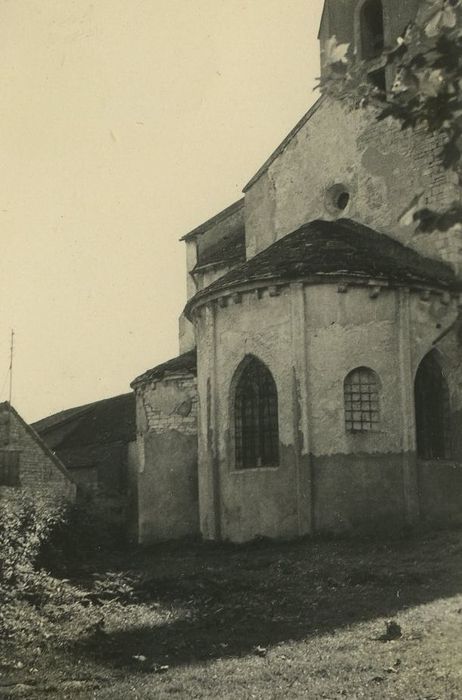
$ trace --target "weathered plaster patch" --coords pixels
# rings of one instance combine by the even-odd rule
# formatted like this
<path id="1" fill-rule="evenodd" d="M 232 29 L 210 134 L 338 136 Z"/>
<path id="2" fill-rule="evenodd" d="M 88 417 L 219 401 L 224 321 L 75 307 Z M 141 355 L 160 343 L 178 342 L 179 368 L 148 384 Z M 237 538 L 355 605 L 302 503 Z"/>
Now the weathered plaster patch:
<path id="1" fill-rule="evenodd" d="M 385 153 L 380 151 L 375 146 L 369 146 L 364 151 L 361 158 L 361 163 L 368 172 L 377 177 L 383 177 L 389 183 L 394 182 L 397 173 L 402 165 L 402 159 L 400 154 L 394 151 Z"/>

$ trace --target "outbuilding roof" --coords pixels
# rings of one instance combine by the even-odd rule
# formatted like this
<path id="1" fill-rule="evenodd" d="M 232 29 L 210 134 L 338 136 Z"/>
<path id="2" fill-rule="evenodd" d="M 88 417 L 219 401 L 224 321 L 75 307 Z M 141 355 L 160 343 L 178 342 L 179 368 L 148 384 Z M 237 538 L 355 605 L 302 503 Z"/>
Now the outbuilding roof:
<path id="1" fill-rule="evenodd" d="M 246 262 L 238 266 L 199 292 L 188 301 L 185 311 L 188 318 L 193 307 L 204 298 L 224 290 L 232 290 L 241 285 L 260 281 L 301 279 L 309 277 L 340 277 L 371 278 L 397 284 L 461 290 L 462 283 L 449 265 L 426 257 L 388 236 L 351 220 L 342 219 L 335 221 L 317 220 L 304 225 L 294 232 L 279 240 Z"/>
<path id="2" fill-rule="evenodd" d="M 137 385 L 161 379 L 169 375 L 180 373 L 188 373 L 196 375 L 197 371 L 197 350 L 193 349 L 154 367 L 148 370 L 134 380 L 131 385 L 134 389 Z"/>
<path id="3" fill-rule="evenodd" d="M 103 448 L 115 443 L 127 444 L 136 439 L 136 426 L 135 395 L 132 392 L 89 404 L 65 410 L 40 420 L 32 425 L 34 429 L 52 450 L 57 450 L 66 466 L 71 468 L 76 466 L 77 461 L 81 465 L 94 462 L 92 455 L 96 446 Z M 78 460 L 74 458 L 78 453 Z"/>

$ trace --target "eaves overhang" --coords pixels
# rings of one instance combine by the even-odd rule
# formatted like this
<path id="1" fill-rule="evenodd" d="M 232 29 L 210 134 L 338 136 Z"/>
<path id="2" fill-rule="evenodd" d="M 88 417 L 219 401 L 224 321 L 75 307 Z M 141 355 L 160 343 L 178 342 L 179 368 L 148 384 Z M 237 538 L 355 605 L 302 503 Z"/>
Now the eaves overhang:
<path id="1" fill-rule="evenodd" d="M 224 306 L 231 296 L 252 289 L 271 287 L 275 290 L 294 281 L 301 281 L 307 284 L 318 284 L 333 283 L 352 285 L 402 287 L 442 291 L 458 294 L 462 291 L 462 282 L 448 264 L 425 256 L 393 238 L 352 220 L 340 219 L 335 221 L 316 220 L 306 224 L 272 244 L 252 258 L 232 269 L 193 296 L 185 306 L 185 315 L 190 321 L 195 310 L 208 301 L 222 298 Z"/>
<path id="2" fill-rule="evenodd" d="M 458 298 L 462 308 L 462 282 L 457 286 L 430 284 L 418 279 L 413 282 L 411 280 L 401 281 L 395 280 L 391 281 L 384 277 L 373 277 L 339 270 L 338 272 L 318 273 L 296 277 L 279 277 L 265 276 L 248 282 L 232 283 L 217 290 L 207 288 L 198 293 L 188 301 L 184 309 L 184 314 L 189 321 L 194 322 L 195 313 L 208 304 L 218 303 L 221 307 L 241 303 L 241 296 L 250 292 L 261 293 L 268 289 L 269 296 L 280 296 L 283 288 L 292 285 L 301 284 L 305 286 L 326 285 L 324 284 L 336 285 L 338 293 L 345 293 L 350 288 L 361 287 L 369 290 L 371 297 L 375 298 L 382 290 L 391 289 L 411 289 L 423 295 L 434 294 L 444 295 L 448 300 L 453 296 Z"/>

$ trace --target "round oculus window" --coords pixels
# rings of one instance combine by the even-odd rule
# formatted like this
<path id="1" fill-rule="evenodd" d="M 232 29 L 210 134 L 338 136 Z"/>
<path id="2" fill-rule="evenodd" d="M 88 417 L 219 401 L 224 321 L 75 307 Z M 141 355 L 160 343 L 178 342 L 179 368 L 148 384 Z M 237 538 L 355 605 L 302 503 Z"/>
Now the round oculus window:
<path id="1" fill-rule="evenodd" d="M 345 211 L 349 204 L 350 200 L 350 193 L 347 187 L 342 184 L 336 184 L 328 189 L 326 195 L 326 206 L 331 213 L 336 214 Z"/>

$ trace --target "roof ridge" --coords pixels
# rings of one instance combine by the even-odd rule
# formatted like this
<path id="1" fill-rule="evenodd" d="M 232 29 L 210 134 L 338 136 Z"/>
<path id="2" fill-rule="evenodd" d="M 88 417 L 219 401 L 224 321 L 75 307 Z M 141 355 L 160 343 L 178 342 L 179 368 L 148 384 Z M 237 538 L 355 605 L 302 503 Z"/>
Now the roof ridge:
<path id="1" fill-rule="evenodd" d="M 322 94 L 301 118 L 272 153 L 244 187 L 242 192 L 246 193 L 250 188 L 264 173 L 279 155 L 284 151 L 286 147 L 301 129 L 317 111 L 326 98 Z"/>
<path id="2" fill-rule="evenodd" d="M 49 426 L 43 428 L 43 432 L 54 428 L 59 424 L 63 424 L 74 419 L 79 415 L 83 415 L 89 411 L 95 406 L 103 403 L 106 401 L 110 401 L 125 397 L 131 396 L 133 392 L 126 392 L 112 397 L 108 397 L 85 404 L 61 410 L 37 420 L 30 424 L 33 426 L 38 426 L 41 422 L 46 421 L 58 416 L 63 413 L 65 413 L 62 419 L 57 421 Z"/>
<path id="3" fill-rule="evenodd" d="M 189 240 L 203 233 L 213 225 L 219 223 L 227 218 L 244 206 L 245 200 L 243 196 L 241 198 L 208 219 L 181 237 L 180 241 Z"/>

